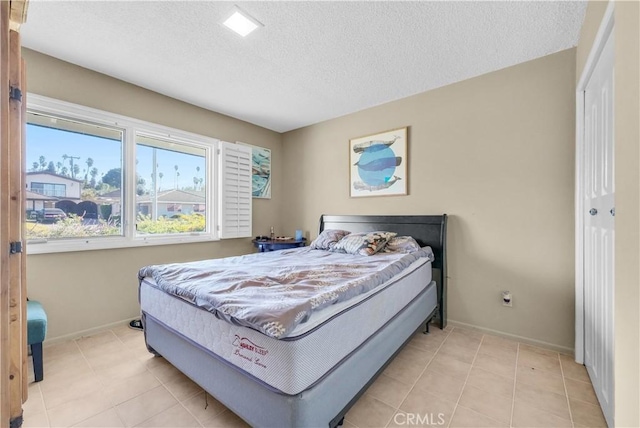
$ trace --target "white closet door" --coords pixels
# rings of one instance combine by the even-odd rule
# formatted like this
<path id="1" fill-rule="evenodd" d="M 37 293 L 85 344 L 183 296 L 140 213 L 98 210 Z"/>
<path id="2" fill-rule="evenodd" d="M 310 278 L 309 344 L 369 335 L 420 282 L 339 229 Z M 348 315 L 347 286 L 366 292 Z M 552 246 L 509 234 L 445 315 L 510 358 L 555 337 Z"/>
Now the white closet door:
<path id="1" fill-rule="evenodd" d="M 607 41 L 585 90 L 584 139 L 584 208 L 584 300 L 585 364 L 609 426 L 613 426 L 614 367 L 614 313 L 614 217 L 615 213 L 614 202 L 614 117 L 613 104 L 614 82 L 614 41 L 612 32 Z"/>

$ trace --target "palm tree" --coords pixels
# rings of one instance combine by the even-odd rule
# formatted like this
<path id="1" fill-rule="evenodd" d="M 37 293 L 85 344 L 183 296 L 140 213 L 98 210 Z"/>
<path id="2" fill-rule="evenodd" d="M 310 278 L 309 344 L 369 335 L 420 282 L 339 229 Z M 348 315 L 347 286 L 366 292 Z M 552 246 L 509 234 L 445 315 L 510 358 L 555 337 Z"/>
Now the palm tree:
<path id="1" fill-rule="evenodd" d="M 40 156 L 39 159 L 39 163 L 41 170 L 44 170 L 47 166 L 47 164 L 45 156 Z"/>
<path id="2" fill-rule="evenodd" d="M 39 162 L 33 162 L 32 167 L 32 171 L 36 171 L 38 170 L 40 166 Z"/>
<path id="3" fill-rule="evenodd" d="M 196 177 L 194 177 L 195 190 L 198 190 L 198 183 L 199 183 L 203 180 L 199 179 L 200 173 L 200 167 L 198 166 L 196 166 Z"/>
<path id="4" fill-rule="evenodd" d="M 90 182 L 92 187 L 95 187 L 96 185 L 96 177 L 98 174 L 98 170 L 96 167 L 92 167 L 89 173 L 91 177 L 91 181 Z"/>
<path id="5" fill-rule="evenodd" d="M 88 157 L 85 162 L 87 165 L 87 169 L 85 174 L 85 178 L 84 179 L 86 183 L 88 180 L 88 175 L 90 170 L 94 163 L 94 160 L 90 157 Z"/>
<path id="6" fill-rule="evenodd" d="M 178 187 L 178 180 L 179 174 L 178 169 L 179 169 L 178 165 L 176 165 L 174 166 L 175 172 L 175 189 L 179 188 Z"/>
<path id="7" fill-rule="evenodd" d="M 61 169 L 62 171 L 63 166 L 62 162 L 57 162 L 56 165 L 56 173 L 60 174 Z"/>
<path id="8" fill-rule="evenodd" d="M 158 191 L 160 191 L 161 185 L 161 181 L 164 175 L 162 172 L 159 172 L 158 177 L 159 177 L 158 186 Z"/>

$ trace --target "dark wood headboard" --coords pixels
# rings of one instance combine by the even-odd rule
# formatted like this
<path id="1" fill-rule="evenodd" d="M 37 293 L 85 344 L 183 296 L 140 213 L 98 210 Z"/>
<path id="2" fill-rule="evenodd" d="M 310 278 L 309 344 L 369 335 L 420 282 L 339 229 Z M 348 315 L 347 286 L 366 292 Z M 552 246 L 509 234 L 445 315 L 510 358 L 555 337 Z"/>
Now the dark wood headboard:
<path id="1" fill-rule="evenodd" d="M 438 286 L 438 314 L 441 328 L 446 327 L 447 285 L 446 232 L 447 219 L 447 215 L 385 215 L 381 216 L 373 215 L 321 215 L 319 232 L 328 229 L 340 229 L 355 232 L 366 232 L 379 230 L 395 232 L 402 236 L 411 236 L 422 246 L 430 246 L 434 253 L 435 259 L 432 264 L 433 270 L 433 276 Z"/>

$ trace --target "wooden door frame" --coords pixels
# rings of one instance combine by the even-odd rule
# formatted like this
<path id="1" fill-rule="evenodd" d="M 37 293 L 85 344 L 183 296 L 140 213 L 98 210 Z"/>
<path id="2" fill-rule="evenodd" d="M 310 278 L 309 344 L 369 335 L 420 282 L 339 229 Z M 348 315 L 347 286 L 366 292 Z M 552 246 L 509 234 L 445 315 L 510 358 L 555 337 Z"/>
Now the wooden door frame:
<path id="1" fill-rule="evenodd" d="M 584 67 L 576 88 L 576 117 L 575 202 L 575 335 L 574 358 L 577 363 L 584 364 L 584 355 L 585 351 L 584 338 L 585 331 L 584 322 L 584 215 L 586 208 L 583 201 L 583 196 L 584 150 L 584 124 L 585 102 L 585 91 L 598 61 L 609 37 L 614 32 L 614 13 L 615 1 L 609 1 Z"/>
<path id="2" fill-rule="evenodd" d="M 3 244 L 0 248 L 0 427 L 6 427 L 10 419 L 10 390 L 9 385 L 10 349 L 9 327 L 10 321 L 8 275 L 8 247 Z M 0 175 L 4 174 L 1 170 L 6 157 L 4 146 L 9 140 L 9 121 L 8 114 L 9 98 L 8 94 L 9 86 L 9 25 L 10 5 L 0 0 L 0 104 L 2 108 L 0 114 Z M 8 216 L 0 214 L 0 243 L 8 242 L 9 224 Z M 0 184 L 0 209 L 8 190 L 8 182 L 1 176 Z"/>
<path id="3" fill-rule="evenodd" d="M 21 427 L 23 420 L 22 404 L 27 400 L 27 359 L 25 257 L 18 244 L 24 242 L 22 222 L 24 218 L 24 162 L 25 98 L 20 94 L 26 94 L 26 77 L 24 73 L 24 63 L 21 56 L 20 27 L 26 18 L 27 0 L 0 0 L 0 169 L 0 321 L 3 325 L 0 329 L 0 427 Z M 9 252 L 10 241 L 13 246 Z"/>

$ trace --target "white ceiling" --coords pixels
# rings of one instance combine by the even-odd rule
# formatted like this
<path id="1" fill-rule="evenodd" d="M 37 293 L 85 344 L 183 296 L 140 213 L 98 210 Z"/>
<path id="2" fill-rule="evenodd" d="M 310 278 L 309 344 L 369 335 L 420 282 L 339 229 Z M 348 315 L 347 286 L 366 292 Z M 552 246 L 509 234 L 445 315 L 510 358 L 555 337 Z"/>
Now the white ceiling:
<path id="1" fill-rule="evenodd" d="M 24 46 L 169 96 L 277 131 L 283 132 L 350 113 L 574 47 L 577 43 L 586 7 L 586 2 L 513 1 L 509 2 L 265 2 L 235 2 L 265 26 L 243 39 L 221 24 L 233 11 L 235 3 L 207 1 L 68 1 L 30 0 L 27 24 L 22 27 Z"/>

